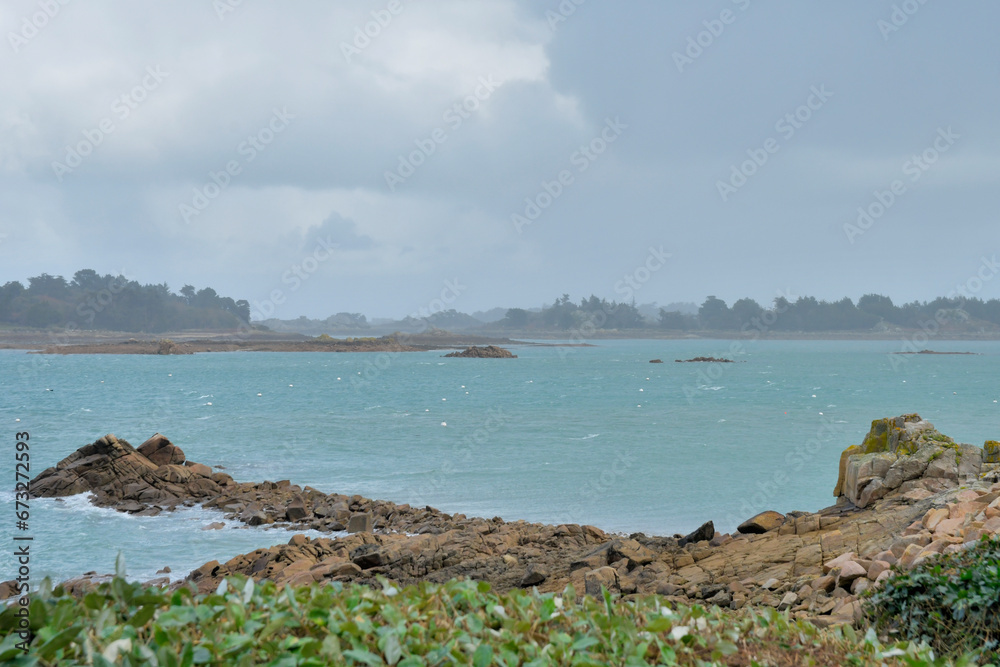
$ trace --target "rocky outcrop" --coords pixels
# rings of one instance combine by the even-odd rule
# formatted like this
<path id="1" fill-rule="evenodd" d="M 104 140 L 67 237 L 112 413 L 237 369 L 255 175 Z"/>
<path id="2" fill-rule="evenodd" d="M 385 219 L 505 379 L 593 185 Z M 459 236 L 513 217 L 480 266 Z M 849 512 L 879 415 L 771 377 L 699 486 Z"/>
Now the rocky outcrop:
<path id="1" fill-rule="evenodd" d="M 214 473 L 206 466 L 186 461 L 183 451 L 161 434 L 156 434 L 137 449 L 109 433 L 88 446 L 84 446 L 58 463 L 55 467 L 44 470 L 30 484 L 31 494 L 37 497 L 56 497 L 92 492 L 96 504 L 135 513 L 155 514 L 163 509 L 186 503 L 218 497 L 226 488 L 234 485 L 232 478 L 224 473 Z"/>
<path id="2" fill-rule="evenodd" d="M 729 359 L 722 358 L 708 357 L 704 357 L 701 356 L 693 358 L 687 360 L 675 359 L 675 362 L 681 363 L 696 362 L 721 363 L 734 363 L 734 361 Z"/>
<path id="3" fill-rule="evenodd" d="M 443 356 L 453 358 L 518 358 L 508 350 L 492 345 L 481 347 L 471 346 L 460 352 L 456 351 Z"/>
<path id="4" fill-rule="evenodd" d="M 972 445 L 956 443 L 953 439 L 940 433 L 933 425 L 916 414 L 874 420 L 869 432 L 862 443 L 848 448 L 842 453 L 840 474 L 834 493 L 838 496 L 843 496 L 859 508 L 867 507 L 875 500 L 893 494 L 910 494 L 917 499 L 951 488 L 962 482 L 978 479 L 983 466 L 984 450 Z"/>
<path id="5" fill-rule="evenodd" d="M 90 489 L 96 502 L 128 511 L 144 511 L 153 508 L 136 489 L 151 488 L 178 501 L 201 502 L 249 525 L 282 525 L 294 530 L 313 529 L 337 534 L 313 539 L 297 533 L 285 544 L 202 565 L 188 576 L 188 583 L 202 591 L 214 590 L 220 579 L 235 572 L 288 585 L 330 581 L 357 582 L 377 585 L 377 576 L 404 584 L 464 577 L 488 582 L 499 591 L 533 586 L 544 592 L 561 592 L 571 582 L 577 591 L 600 595 L 603 589 L 624 596 L 658 593 L 688 603 L 695 601 L 736 609 L 749 605 L 769 606 L 822 625 L 849 623 L 861 617 L 860 594 L 893 574 L 966 546 L 984 535 L 1000 535 L 1000 485 L 976 477 L 972 463 L 983 459 L 940 433 L 916 414 L 876 421 L 864 442 L 845 451 L 838 485 L 846 490 L 834 506 L 815 512 L 763 512 L 743 522 L 735 535 L 719 534 L 710 521 L 684 537 L 613 536 L 589 525 L 548 525 L 451 515 L 436 510 L 323 492 L 287 482 L 237 483 L 220 478 L 216 495 L 206 497 L 194 482 L 211 469 L 190 462 L 160 433 L 136 449 L 110 435 L 88 445 L 40 475 L 31 487 L 36 495 L 64 495 Z M 895 485 L 895 474 L 904 480 L 887 493 L 870 495 L 862 506 L 849 498 L 864 495 L 875 479 L 885 488 Z M 183 464 L 152 461 L 150 456 L 174 459 L 179 456 Z M 81 589 L 96 578 L 78 580 Z"/>

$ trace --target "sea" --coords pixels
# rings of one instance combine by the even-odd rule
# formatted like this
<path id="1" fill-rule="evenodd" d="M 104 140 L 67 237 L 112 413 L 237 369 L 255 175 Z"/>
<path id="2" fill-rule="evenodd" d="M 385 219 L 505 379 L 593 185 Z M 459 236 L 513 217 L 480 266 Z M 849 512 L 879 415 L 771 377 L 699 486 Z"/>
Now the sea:
<path id="1" fill-rule="evenodd" d="M 292 533 L 282 528 L 248 528 L 200 506 L 139 518 L 90 505 L 88 496 L 29 500 L 27 527 L 18 528 L 14 493 L 17 433 L 29 433 L 31 477 L 108 432 L 137 446 L 158 431 L 168 437 L 192 460 L 222 469 L 240 481 L 287 480 L 325 492 L 355 494 L 473 516 L 553 523 L 586 523 L 617 534 L 684 535 L 710 520 L 725 533 L 758 511 L 815 511 L 832 504 L 839 457 L 844 447 L 861 442 L 873 419 L 915 412 L 958 441 L 979 445 L 1000 436 L 1000 341 L 929 341 L 933 350 L 971 352 L 975 355 L 899 355 L 920 346 L 903 339 L 874 341 L 595 340 L 587 347 L 516 345 L 517 360 L 444 358 L 444 352 L 372 353 L 213 352 L 182 356 L 108 355 L 41 355 L 0 349 L 0 553 L 13 554 L 13 537 L 31 537 L 30 577 L 32 589 L 46 576 L 58 582 L 88 572 L 111 573 L 120 553 L 129 577 L 145 581 L 167 566 L 175 580 L 204 563 L 288 541 Z M 18 565 L 12 555 L 0 556 L 0 581 L 16 577 Z M 736 363 L 674 363 L 697 356 L 729 357 Z M 213 521 L 224 521 L 222 530 L 202 530 Z"/>

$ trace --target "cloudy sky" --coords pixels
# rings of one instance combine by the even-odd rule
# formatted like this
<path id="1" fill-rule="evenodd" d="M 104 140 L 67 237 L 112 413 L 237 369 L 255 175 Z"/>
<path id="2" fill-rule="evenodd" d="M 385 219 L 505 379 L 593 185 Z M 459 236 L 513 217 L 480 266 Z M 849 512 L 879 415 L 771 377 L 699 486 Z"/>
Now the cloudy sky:
<path id="1" fill-rule="evenodd" d="M 91 268 L 154 284 L 209 286 L 284 319 L 355 310 L 373 316 L 404 316 L 445 296 L 459 310 L 541 305 L 564 293 L 663 303 L 749 296 L 769 304 L 778 293 L 833 299 L 878 291 L 900 301 L 933 298 L 966 284 L 999 249 L 998 198 L 1000 191 L 1000 5 L 990 1 L 846 0 L 835 3 L 748 0 L 678 1 L 543 0 L 295 2 L 201 1 L 4 0 L 0 16 L 0 282 Z M 982 298 L 1000 297 L 1000 277 L 977 288 Z"/>

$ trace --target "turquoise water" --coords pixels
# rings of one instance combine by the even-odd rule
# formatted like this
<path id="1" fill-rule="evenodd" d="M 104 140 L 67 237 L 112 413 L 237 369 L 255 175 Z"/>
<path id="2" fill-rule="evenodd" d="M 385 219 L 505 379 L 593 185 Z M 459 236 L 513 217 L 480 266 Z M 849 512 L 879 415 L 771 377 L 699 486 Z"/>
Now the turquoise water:
<path id="1" fill-rule="evenodd" d="M 516 347 L 517 360 L 444 359 L 439 352 L 398 354 L 216 353 L 187 356 L 43 356 L 0 350 L 0 478 L 0 538 L 9 544 L 15 518 L 12 498 L 15 432 L 30 432 L 32 475 L 109 431 L 137 445 L 158 430 L 168 436 L 193 460 L 222 467 L 240 481 L 289 479 L 318 489 L 432 506 L 451 512 L 558 523 L 589 523 L 613 532 L 686 533 L 710 518 L 725 531 L 759 510 L 816 510 L 832 503 L 839 454 L 846 445 L 859 443 L 873 418 L 917 411 L 955 439 L 976 444 L 1000 437 L 1000 342 L 932 342 L 934 350 L 974 350 L 979 356 L 889 356 L 903 347 L 900 341 L 763 341 L 742 343 L 735 364 L 675 364 L 673 358 L 731 355 L 731 342 L 686 341 L 600 341 L 588 348 Z M 91 507 L 80 497 L 66 501 L 32 500 L 33 576 L 71 577 L 88 570 L 112 571 L 117 550 L 123 551 L 131 574 L 148 577 L 166 564 L 179 576 L 204 562 L 288 540 L 288 532 L 228 526 L 219 532 L 198 530 L 217 516 L 200 508 L 142 520 Z M 12 577 L 11 559 L 0 559 L 0 580 Z"/>

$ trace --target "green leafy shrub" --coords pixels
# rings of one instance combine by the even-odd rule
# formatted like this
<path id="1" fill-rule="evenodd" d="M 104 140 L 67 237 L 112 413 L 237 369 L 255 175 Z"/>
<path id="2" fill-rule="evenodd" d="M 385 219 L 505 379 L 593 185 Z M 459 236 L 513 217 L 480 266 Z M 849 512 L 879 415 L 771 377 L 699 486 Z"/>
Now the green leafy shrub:
<path id="1" fill-rule="evenodd" d="M 186 588 L 175 591 L 129 583 L 119 577 L 78 598 L 59 588 L 34 594 L 30 607 L 30 651 L 25 655 L 18 647 L 16 605 L 0 613 L 0 665 L 155 665 L 162 667 L 201 665 L 356 665 L 408 667 L 430 665 L 671 665 L 938 665 L 927 646 L 908 642 L 884 647 L 872 631 L 862 634 L 849 627 L 822 630 L 772 609 L 750 610 L 738 615 L 715 608 L 673 606 L 657 596 L 621 602 L 610 595 L 578 598 L 570 586 L 561 596 L 521 590 L 496 595 L 485 582 L 455 581 L 441 585 L 425 584 L 400 590 L 383 580 L 381 590 L 335 583 L 287 589 L 234 576 L 209 595 L 195 595 Z"/>
<path id="2" fill-rule="evenodd" d="M 901 572 L 883 582 L 882 586 L 865 594 L 865 612 L 880 635 L 913 640 L 925 640 L 941 654 L 970 652 L 995 661 L 1000 657 L 1000 540 L 985 538 L 974 546 L 962 551 L 937 557 L 920 565 L 909 572 Z"/>

